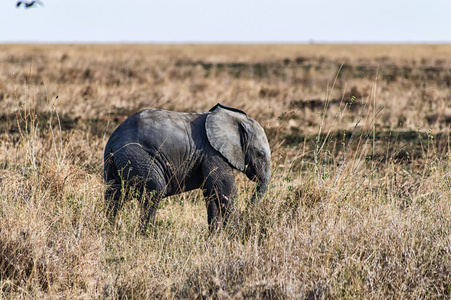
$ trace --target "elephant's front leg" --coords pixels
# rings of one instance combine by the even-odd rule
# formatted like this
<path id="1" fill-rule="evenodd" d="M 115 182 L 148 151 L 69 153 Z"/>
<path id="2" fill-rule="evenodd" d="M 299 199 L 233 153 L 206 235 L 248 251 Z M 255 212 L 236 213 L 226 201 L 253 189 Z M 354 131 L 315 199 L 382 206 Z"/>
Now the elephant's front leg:
<path id="1" fill-rule="evenodd" d="M 208 221 L 208 223 L 211 231 L 219 227 L 221 218 L 224 226 L 227 222 L 233 206 L 233 201 L 236 194 L 236 187 L 234 178 L 232 168 L 227 165 L 225 168 L 217 168 L 209 172 L 207 178 L 206 178 L 204 194 L 206 200 Z"/>
<path id="2" fill-rule="evenodd" d="M 205 189 L 203 192 L 206 203 L 207 211 L 207 219 L 210 231 L 212 231 L 217 228 L 219 227 L 218 219 L 219 213 L 219 206 L 215 197 L 212 197 L 209 191 Z"/>

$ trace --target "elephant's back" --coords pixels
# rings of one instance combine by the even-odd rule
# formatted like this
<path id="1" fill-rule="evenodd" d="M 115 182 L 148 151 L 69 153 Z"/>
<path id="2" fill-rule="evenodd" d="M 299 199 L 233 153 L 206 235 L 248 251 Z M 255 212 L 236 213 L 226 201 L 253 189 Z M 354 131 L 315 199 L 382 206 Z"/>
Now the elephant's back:
<path id="1" fill-rule="evenodd" d="M 142 145 L 152 147 L 156 145 L 161 148 L 176 149 L 187 147 L 192 144 L 193 134 L 193 130 L 196 131 L 205 126 L 205 114 L 187 113 L 182 113 L 156 109 L 148 109 L 138 113 L 137 130 L 137 137 Z"/>
<path id="2" fill-rule="evenodd" d="M 199 127 L 203 128 L 205 122 L 206 114 L 188 113 L 182 113 L 158 109 L 145 109 L 134 114 L 124 121 L 112 134 L 107 144 L 108 151 L 115 152 L 126 145 L 135 143 L 145 148 L 148 152 L 152 152 L 152 148 L 170 148 L 185 147 L 192 144 L 193 133 L 193 129 Z"/>
<path id="3" fill-rule="evenodd" d="M 146 109 L 136 113 L 128 118 L 139 122 L 139 126 L 156 126 L 162 124 L 172 124 L 178 127 L 184 126 L 192 122 L 200 116 L 206 116 L 206 113 L 189 113 L 177 112 L 160 109 Z"/>

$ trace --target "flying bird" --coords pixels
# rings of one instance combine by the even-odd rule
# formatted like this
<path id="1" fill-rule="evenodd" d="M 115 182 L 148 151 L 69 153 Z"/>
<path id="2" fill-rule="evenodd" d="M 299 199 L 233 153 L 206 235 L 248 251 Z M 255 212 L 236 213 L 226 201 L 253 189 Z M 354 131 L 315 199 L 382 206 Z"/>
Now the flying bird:
<path id="1" fill-rule="evenodd" d="M 24 4 L 25 8 L 29 8 L 35 6 L 35 4 L 39 4 L 39 5 L 43 6 L 43 2 L 38 0 L 34 1 L 27 2 L 23 1 L 18 1 L 16 5 L 16 7 L 20 7 L 22 3 Z"/>

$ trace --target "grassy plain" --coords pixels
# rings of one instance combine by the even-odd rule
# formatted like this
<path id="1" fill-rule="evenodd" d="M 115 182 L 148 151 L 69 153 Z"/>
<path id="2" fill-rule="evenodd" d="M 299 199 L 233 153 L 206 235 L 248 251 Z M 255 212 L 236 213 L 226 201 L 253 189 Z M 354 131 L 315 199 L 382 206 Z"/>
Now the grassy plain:
<path id="1" fill-rule="evenodd" d="M 451 45 L 0 45 L 0 298 L 81 298 L 138 299 L 161 298 L 253 299 L 448 298 L 451 293 L 451 157 L 449 141 L 451 118 Z M 165 199 L 157 213 L 157 229 L 154 234 L 140 235 L 138 223 L 138 202 L 129 200 L 113 225 L 106 221 L 102 179 L 103 147 L 115 127 L 134 111 L 150 107 L 189 112 L 206 111 L 218 102 L 244 110 L 265 128 L 272 148 L 273 177 L 269 191 L 262 202 L 250 207 L 249 200 L 254 185 L 238 173 L 237 214 L 232 217 L 228 229 L 212 235 L 208 234 L 205 205 L 200 192 L 196 191 Z"/>

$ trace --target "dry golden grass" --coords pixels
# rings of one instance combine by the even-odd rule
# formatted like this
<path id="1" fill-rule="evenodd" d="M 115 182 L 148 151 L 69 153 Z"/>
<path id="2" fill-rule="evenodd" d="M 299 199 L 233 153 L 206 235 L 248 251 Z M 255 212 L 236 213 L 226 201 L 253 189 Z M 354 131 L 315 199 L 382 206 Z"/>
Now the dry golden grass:
<path id="1" fill-rule="evenodd" d="M 0 281 L 0 298 L 96 298 L 119 299 L 180 298 L 332 299 L 351 298 L 448 298 L 451 293 L 451 214 L 449 127 L 451 123 L 451 45 L 305 45 L 0 45 Z M 206 111 L 218 102 L 243 109 L 265 127 L 272 150 L 273 177 L 269 191 L 261 203 L 251 206 L 249 199 L 255 185 L 237 173 L 239 189 L 236 212 L 225 230 L 211 236 L 208 232 L 205 206 L 200 192 L 196 191 L 165 199 L 157 213 L 157 229 L 154 234 L 140 235 L 138 223 L 138 202 L 132 199 L 127 202 L 113 225 L 106 220 L 103 198 L 102 161 L 104 144 L 115 127 L 134 111 L 150 107 L 182 111 Z"/>

